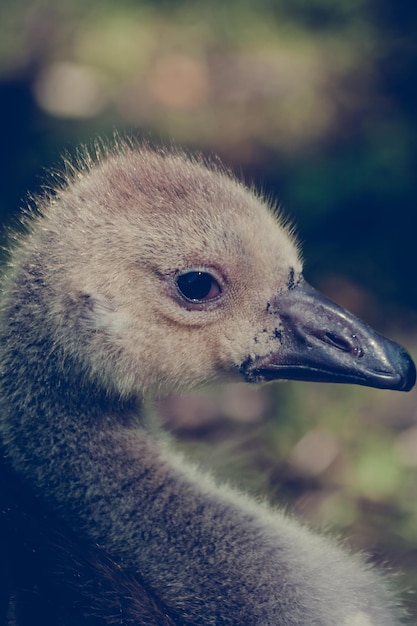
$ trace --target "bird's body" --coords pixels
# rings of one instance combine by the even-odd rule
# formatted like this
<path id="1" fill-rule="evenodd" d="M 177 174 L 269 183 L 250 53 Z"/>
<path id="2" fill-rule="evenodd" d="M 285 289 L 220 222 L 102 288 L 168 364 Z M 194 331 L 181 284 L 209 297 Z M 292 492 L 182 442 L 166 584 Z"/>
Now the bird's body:
<path id="1" fill-rule="evenodd" d="M 406 389 L 413 385 L 413 367 L 407 354 L 316 293 L 303 282 L 298 252 L 292 238 L 260 198 L 220 170 L 180 155 L 125 147 L 74 173 L 58 194 L 41 202 L 40 215 L 31 222 L 30 232 L 13 252 L 4 291 L 0 323 L 0 435 L 8 473 L 35 497 L 40 531 L 28 540 L 50 549 L 52 564 L 46 565 L 48 585 L 75 593 L 78 624 L 143 624 L 279 626 L 391 626 L 399 616 L 384 582 L 358 559 L 289 517 L 216 482 L 183 459 L 145 418 L 140 408 L 146 398 L 216 380 L 239 377 L 251 382 L 280 378 L 333 380 L 337 371 L 343 381 Z M 15 500 L 2 517 L 13 527 L 13 512 L 23 505 Z M 7 619 L 18 622 L 11 611 L 11 591 Z M 53 536 L 62 519 L 62 532 Z"/>

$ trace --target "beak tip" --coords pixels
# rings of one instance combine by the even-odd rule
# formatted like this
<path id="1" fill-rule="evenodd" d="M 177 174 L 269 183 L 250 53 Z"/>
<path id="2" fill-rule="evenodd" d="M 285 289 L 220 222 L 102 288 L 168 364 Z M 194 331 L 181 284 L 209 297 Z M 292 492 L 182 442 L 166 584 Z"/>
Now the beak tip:
<path id="1" fill-rule="evenodd" d="M 416 382 L 416 367 L 414 362 L 409 353 L 400 345 L 392 341 L 382 338 L 385 349 L 385 357 L 390 365 L 388 369 L 389 374 L 384 382 L 381 386 L 384 388 L 389 389 L 406 392 L 410 391 L 414 386 Z"/>
<path id="2" fill-rule="evenodd" d="M 401 378 L 402 387 L 398 387 L 399 390 L 407 392 L 411 390 L 414 386 L 416 382 L 416 367 L 413 361 L 407 352 L 404 351 L 403 362 L 404 363 L 403 370 Z"/>

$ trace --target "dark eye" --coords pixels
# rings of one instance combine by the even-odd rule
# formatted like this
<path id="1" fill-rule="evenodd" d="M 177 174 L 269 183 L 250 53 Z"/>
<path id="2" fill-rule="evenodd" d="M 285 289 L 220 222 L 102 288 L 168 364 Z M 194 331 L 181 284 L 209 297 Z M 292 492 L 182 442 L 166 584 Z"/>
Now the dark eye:
<path id="1" fill-rule="evenodd" d="M 207 272 L 201 271 L 190 271 L 177 277 L 177 287 L 182 296 L 191 301 L 205 301 L 214 299 L 221 294 L 221 289 L 216 279 L 212 275 Z"/>

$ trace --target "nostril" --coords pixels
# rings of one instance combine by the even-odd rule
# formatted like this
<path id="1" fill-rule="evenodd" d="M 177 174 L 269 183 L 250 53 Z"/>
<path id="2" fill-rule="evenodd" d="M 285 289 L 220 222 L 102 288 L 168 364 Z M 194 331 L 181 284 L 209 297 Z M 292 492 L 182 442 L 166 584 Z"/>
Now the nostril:
<path id="1" fill-rule="evenodd" d="M 357 335 L 352 335 L 351 338 L 353 341 L 348 340 L 341 336 L 329 332 L 324 333 L 324 341 L 330 345 L 342 351 L 354 354 L 355 356 L 359 357 L 363 356 L 363 351 L 355 341 Z"/>

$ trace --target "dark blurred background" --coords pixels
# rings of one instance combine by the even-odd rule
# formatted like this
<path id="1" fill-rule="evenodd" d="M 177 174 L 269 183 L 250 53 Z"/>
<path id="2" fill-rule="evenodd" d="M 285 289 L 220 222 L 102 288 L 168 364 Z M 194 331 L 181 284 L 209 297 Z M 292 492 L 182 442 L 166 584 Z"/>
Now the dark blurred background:
<path id="1" fill-rule="evenodd" d="M 71 158 L 80 142 L 91 146 L 97 135 L 109 139 L 117 132 L 158 143 L 165 141 L 219 156 L 239 174 L 277 200 L 296 223 L 306 260 L 306 277 L 329 295 L 417 354 L 417 287 L 414 279 L 417 188 L 417 3 L 411 0 L 292 0 L 135 1 L 129 0 L 0 1 L 0 214 L 2 243 L 28 197 L 50 184 L 49 169 L 60 170 L 63 154 Z M 160 410 L 189 452 L 245 487 L 291 507 L 314 524 L 338 530 L 382 565 L 404 573 L 397 580 L 413 617 L 417 621 L 417 493 L 417 392 L 410 394 L 298 383 L 268 387 L 260 392 L 239 385 L 182 399 L 173 397 L 160 402 Z"/>

